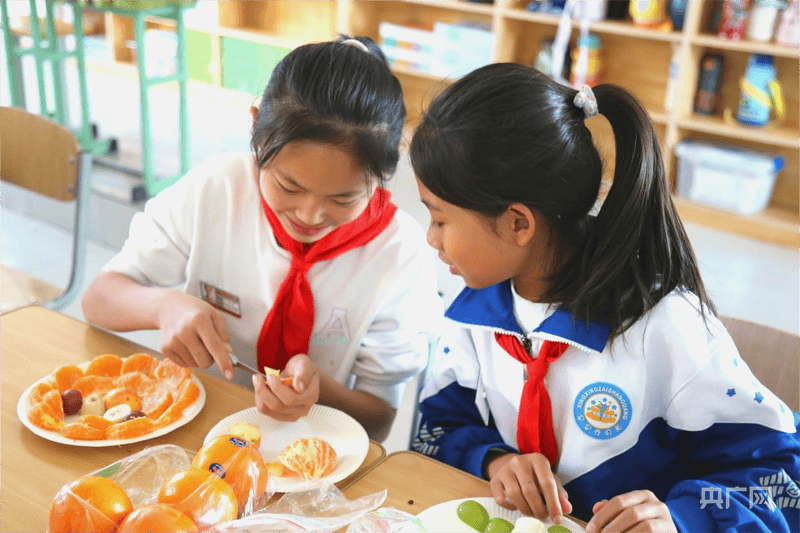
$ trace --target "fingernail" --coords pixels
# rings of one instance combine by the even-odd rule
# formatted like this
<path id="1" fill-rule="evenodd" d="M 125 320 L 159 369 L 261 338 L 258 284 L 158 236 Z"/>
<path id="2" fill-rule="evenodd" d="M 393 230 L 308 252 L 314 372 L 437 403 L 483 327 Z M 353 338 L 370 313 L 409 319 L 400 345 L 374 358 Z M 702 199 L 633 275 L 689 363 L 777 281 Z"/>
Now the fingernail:
<path id="1" fill-rule="evenodd" d="M 258 377 L 255 375 L 253 375 L 252 378 L 252 382 L 255 388 L 258 384 Z"/>
<path id="2" fill-rule="evenodd" d="M 296 387 L 296 389 L 298 393 L 302 393 L 304 389 L 304 385 L 303 382 L 297 382 Z"/>
<path id="3" fill-rule="evenodd" d="M 234 374 L 233 370 L 229 369 L 225 371 L 225 376 L 230 380 L 233 378 Z"/>
<path id="4" fill-rule="evenodd" d="M 552 520 L 555 524 L 560 525 L 563 521 L 562 515 L 555 515 Z"/>
<path id="5" fill-rule="evenodd" d="M 595 528 L 594 524 L 588 522 L 585 531 L 585 533 L 595 533 Z"/>

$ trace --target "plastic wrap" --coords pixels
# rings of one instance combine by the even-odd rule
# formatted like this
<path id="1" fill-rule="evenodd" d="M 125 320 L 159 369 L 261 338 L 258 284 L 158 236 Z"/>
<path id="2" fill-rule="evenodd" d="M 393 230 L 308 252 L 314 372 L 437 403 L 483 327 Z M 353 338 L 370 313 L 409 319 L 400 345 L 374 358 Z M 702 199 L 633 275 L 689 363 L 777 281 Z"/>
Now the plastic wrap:
<path id="1" fill-rule="evenodd" d="M 173 445 L 162 445 L 147 448 L 116 463 L 86 475 L 106 478 L 114 482 L 128 494 L 133 509 L 161 501 L 179 510 L 191 518 L 201 531 L 224 533 L 251 531 L 270 531 L 333 530 L 340 529 L 379 507 L 386 498 L 386 490 L 350 501 L 332 484 L 320 481 L 309 490 L 284 494 L 282 498 L 267 507 L 267 503 L 274 494 L 274 483 L 271 479 L 264 485 L 258 468 L 249 463 L 240 464 L 247 451 L 246 445 L 221 463 L 211 463 L 210 470 L 228 478 L 238 472 L 240 485 L 246 487 L 247 501 L 231 500 L 226 495 L 227 488 L 220 489 L 218 479 L 194 471 L 185 474 L 197 460 L 198 455 Z M 61 489 L 54 499 L 48 531 L 52 533 L 67 528 L 77 528 L 83 531 L 112 531 L 108 518 L 88 501 L 73 492 L 68 484 Z M 170 492 L 165 489 L 166 485 L 174 489 Z"/>

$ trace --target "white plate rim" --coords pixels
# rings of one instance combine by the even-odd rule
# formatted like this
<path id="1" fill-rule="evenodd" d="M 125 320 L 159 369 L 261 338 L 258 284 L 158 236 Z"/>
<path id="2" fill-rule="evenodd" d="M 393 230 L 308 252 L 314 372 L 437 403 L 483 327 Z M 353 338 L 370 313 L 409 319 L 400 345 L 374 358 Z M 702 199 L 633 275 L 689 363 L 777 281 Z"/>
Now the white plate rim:
<path id="1" fill-rule="evenodd" d="M 522 513 L 505 509 L 498 506 L 493 497 L 472 497 L 468 498 L 462 498 L 438 503 L 427 508 L 416 515 L 417 518 L 426 531 L 433 531 L 426 526 L 425 521 L 425 514 L 431 511 L 435 513 L 437 508 L 452 507 L 454 513 L 459 504 L 465 501 L 471 500 L 479 503 L 485 507 L 496 507 L 504 512 L 512 515 L 518 513 L 522 517 Z M 562 526 L 568 527 L 572 532 L 581 532 L 585 531 L 581 526 L 567 517 L 563 517 Z M 464 524 L 464 531 L 476 531 L 465 524 Z M 545 527 L 549 527 L 553 525 L 551 521 L 544 521 Z"/>
<path id="2" fill-rule="evenodd" d="M 353 440 L 357 441 L 358 445 L 357 449 L 349 449 L 347 456 L 352 456 L 345 467 L 341 459 L 343 450 L 336 450 L 337 455 L 341 460 L 333 472 L 317 480 L 305 480 L 294 477 L 288 479 L 273 477 L 275 484 L 275 492 L 283 493 L 305 491 L 321 481 L 335 483 L 344 479 L 353 473 L 361 466 L 369 451 L 369 437 L 362 425 L 351 416 L 338 409 L 318 404 L 314 404 L 308 414 L 300 420 L 313 420 L 325 417 L 336 417 L 347 426 L 345 430 L 353 433 Z M 281 426 L 293 424 L 297 422 L 283 422 L 272 419 L 258 411 L 255 406 L 232 414 L 220 421 L 210 429 L 205 438 L 203 444 L 215 437 L 226 434 L 233 423 L 245 421 L 263 420 L 271 425 L 279 426 L 268 430 L 272 432 L 279 430 Z M 265 456 L 262 451 L 266 463 L 278 459 Z M 262 445 L 266 435 L 262 430 Z M 310 433 L 309 437 L 318 436 Z"/>
<path id="3" fill-rule="evenodd" d="M 42 429 L 30 422 L 27 415 L 31 407 L 28 400 L 33 388 L 38 384 L 46 380 L 51 374 L 46 375 L 32 384 L 23 392 L 18 401 L 17 408 L 17 416 L 23 424 L 36 435 L 51 441 L 58 443 L 84 447 L 102 447 L 126 445 L 156 438 L 171 432 L 193 420 L 201 412 L 206 400 L 205 390 L 199 379 L 192 373 L 192 379 L 198 387 L 199 391 L 198 399 L 183 412 L 181 418 L 166 426 L 150 433 L 129 439 L 77 440 L 66 438 L 60 432 Z M 92 361 L 87 361 L 76 365 L 84 370 Z"/>

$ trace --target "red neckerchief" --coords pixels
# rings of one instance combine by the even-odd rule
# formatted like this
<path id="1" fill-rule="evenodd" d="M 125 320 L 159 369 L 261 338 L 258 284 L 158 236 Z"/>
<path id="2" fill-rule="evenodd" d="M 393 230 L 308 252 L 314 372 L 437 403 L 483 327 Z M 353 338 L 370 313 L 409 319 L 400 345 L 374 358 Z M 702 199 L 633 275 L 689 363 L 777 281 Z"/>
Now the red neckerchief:
<path id="1" fill-rule="evenodd" d="M 314 304 L 310 286 L 306 274 L 314 263 L 331 259 L 354 248 L 364 245 L 381 233 L 390 223 L 397 209 L 396 205 L 390 202 L 390 192 L 377 188 L 364 211 L 354 220 L 337 228 L 318 241 L 307 245 L 291 238 L 274 213 L 262 198 L 262 204 L 267 218 L 278 242 L 292 255 L 291 267 L 278 292 L 260 332 L 257 347 L 259 369 L 265 366 L 282 370 L 290 358 L 299 353 L 307 354 L 314 321 Z"/>
<path id="2" fill-rule="evenodd" d="M 517 424 L 517 443 L 521 453 L 542 453 L 553 467 L 559 455 L 553 429 L 551 402 L 544 383 L 544 378 L 551 363 L 559 358 L 569 346 L 565 343 L 545 340 L 536 358 L 532 358 L 516 336 L 507 334 L 495 333 L 495 338 L 499 345 L 514 358 L 526 365 L 528 378 L 524 385 L 520 402 Z"/>

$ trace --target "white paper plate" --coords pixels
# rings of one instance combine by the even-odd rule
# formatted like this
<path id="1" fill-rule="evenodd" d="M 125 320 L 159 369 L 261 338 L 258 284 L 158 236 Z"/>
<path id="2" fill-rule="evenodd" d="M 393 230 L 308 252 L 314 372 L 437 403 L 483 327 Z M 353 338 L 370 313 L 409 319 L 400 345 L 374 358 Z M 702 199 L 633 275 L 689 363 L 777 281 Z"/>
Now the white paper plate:
<path id="1" fill-rule="evenodd" d="M 340 481 L 358 469 L 365 459 L 369 449 L 369 438 L 363 427 L 354 419 L 345 413 L 336 409 L 320 405 L 314 405 L 306 416 L 294 422 L 282 422 L 262 414 L 254 407 L 235 413 L 222 420 L 210 430 L 205 439 L 204 444 L 216 436 L 227 434 L 233 423 L 248 422 L 259 427 L 262 436 L 259 450 L 266 461 L 276 461 L 279 453 L 295 439 L 303 437 L 317 437 L 325 440 L 333 447 L 337 455 L 338 464 L 331 473 L 320 479 L 332 483 Z M 316 480 L 305 480 L 297 474 L 274 478 L 277 492 L 296 492 L 310 488 Z"/>
<path id="2" fill-rule="evenodd" d="M 23 392 L 17 404 L 17 414 L 22 423 L 34 433 L 48 440 L 59 443 L 85 447 L 98 447 L 115 446 L 139 442 L 155 438 L 168 433 L 186 424 L 197 416 L 205 405 L 206 395 L 203 385 L 193 373 L 192 378 L 199 390 L 199 396 L 195 402 L 186 408 L 180 418 L 171 424 L 147 434 L 127 439 L 105 440 L 75 440 L 64 437 L 60 432 L 42 429 L 32 424 L 27 417 L 31 407 L 29 400 L 29 396 L 36 385 L 50 377 L 45 376 L 34 383 Z M 67 423 L 78 419 L 78 414 L 65 417 Z M 85 370 L 89 362 L 77 365 Z"/>
<path id="3" fill-rule="evenodd" d="M 466 500 L 473 500 L 484 506 L 488 512 L 490 518 L 502 518 L 514 524 L 519 517 L 523 516 L 521 512 L 508 510 L 498 505 L 493 498 L 482 497 L 467 498 L 445 502 L 433 506 L 419 513 L 417 517 L 427 532 L 460 532 L 471 533 L 476 531 L 460 520 L 457 514 L 457 507 Z M 583 528 L 571 520 L 565 517 L 561 525 L 567 527 L 574 532 L 584 532 Z M 552 521 L 543 521 L 546 527 L 554 525 Z"/>

